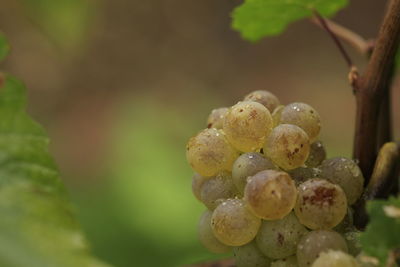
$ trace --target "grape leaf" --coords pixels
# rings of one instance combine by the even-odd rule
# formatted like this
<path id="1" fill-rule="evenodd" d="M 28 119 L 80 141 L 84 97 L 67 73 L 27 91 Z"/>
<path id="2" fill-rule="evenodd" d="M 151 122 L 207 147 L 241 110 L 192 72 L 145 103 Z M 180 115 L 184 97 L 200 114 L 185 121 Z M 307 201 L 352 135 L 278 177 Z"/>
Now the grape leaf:
<path id="1" fill-rule="evenodd" d="M 243 38 L 252 41 L 256 41 L 266 36 L 277 35 L 284 31 L 287 25 L 303 18 L 312 16 L 312 10 L 317 10 L 322 16 L 330 16 L 334 14 L 339 10 L 347 5 L 348 0 L 245 0 L 244 3 L 233 11 L 233 20 L 232 27 L 240 32 Z"/>
<path id="2" fill-rule="evenodd" d="M 0 32 L 0 61 L 1 61 L 5 58 L 8 53 L 10 48 L 8 43 L 4 35 Z"/>
<path id="3" fill-rule="evenodd" d="M 25 89 L 22 83 L 8 75 L 4 75 L 4 80 L 0 88 L 0 266 L 19 267 L 49 267 L 53 266 L 68 267 L 82 266 L 87 267 L 93 267 L 108 266 L 90 255 L 89 247 L 77 221 L 74 217 L 74 213 L 54 162 L 48 151 L 48 138 L 42 127 L 31 119 L 25 111 Z"/>
<path id="4" fill-rule="evenodd" d="M 378 200 L 370 201 L 367 205 L 367 210 L 369 214 L 370 220 L 365 232 L 360 235 L 360 241 L 364 252 L 368 255 L 379 259 L 381 266 L 386 266 L 386 262 L 390 253 L 395 249 L 400 249 L 400 198 L 393 198 L 393 197 L 388 200 Z"/>

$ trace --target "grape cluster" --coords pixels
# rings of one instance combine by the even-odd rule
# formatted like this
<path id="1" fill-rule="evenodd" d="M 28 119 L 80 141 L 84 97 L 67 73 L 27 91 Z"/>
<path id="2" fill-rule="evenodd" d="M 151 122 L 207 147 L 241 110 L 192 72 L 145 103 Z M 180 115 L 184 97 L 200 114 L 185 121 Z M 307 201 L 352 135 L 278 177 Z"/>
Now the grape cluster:
<path id="1" fill-rule="evenodd" d="M 339 157 L 327 159 L 323 144 L 318 139 L 321 128 L 320 116 L 314 108 L 304 103 L 292 103 L 285 106 L 280 104 L 278 98 L 268 91 L 259 90 L 249 94 L 241 101 L 229 108 L 224 107 L 213 110 L 207 119 L 207 127 L 189 140 L 186 150 L 187 160 L 195 172 L 192 182 L 192 189 L 194 196 L 207 207 L 199 222 L 198 229 L 200 242 L 210 251 L 216 253 L 233 252 L 238 267 L 293 266 L 359 266 L 354 257 L 361 251 L 356 238 L 358 234 L 353 225 L 351 205 L 362 195 L 364 178 L 356 162 L 350 159 Z"/>

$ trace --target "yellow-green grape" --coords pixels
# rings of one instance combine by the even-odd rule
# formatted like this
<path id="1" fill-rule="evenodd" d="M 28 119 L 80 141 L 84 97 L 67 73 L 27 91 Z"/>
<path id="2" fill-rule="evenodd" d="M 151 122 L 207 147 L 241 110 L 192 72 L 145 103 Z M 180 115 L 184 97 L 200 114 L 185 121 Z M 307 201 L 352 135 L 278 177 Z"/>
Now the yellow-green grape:
<path id="1" fill-rule="evenodd" d="M 281 171 L 271 170 L 266 170 L 260 172 L 253 176 L 249 177 L 248 182 L 245 188 L 244 197 L 249 207 L 255 215 L 266 220 L 276 220 L 285 217 L 293 208 L 296 202 L 297 190 L 294 182 L 287 173 Z"/>
<path id="2" fill-rule="evenodd" d="M 357 256 L 361 251 L 361 245 L 359 241 L 359 237 L 361 233 L 361 232 L 354 228 L 353 229 L 345 233 L 344 236 L 345 240 L 346 240 L 349 252 L 350 255 Z"/>
<path id="3" fill-rule="evenodd" d="M 225 253 L 230 251 L 231 249 L 232 248 L 220 242 L 214 235 L 211 228 L 211 220 L 212 212 L 208 210 L 206 210 L 202 215 L 199 221 L 198 228 L 198 237 L 200 242 L 205 248 L 211 252 L 216 253 Z"/>
<path id="4" fill-rule="evenodd" d="M 262 147 L 272 128 L 272 118 L 268 109 L 261 104 L 256 102 L 246 101 L 244 102 L 240 102 L 230 108 L 226 115 L 224 120 L 223 129 L 230 144 L 240 151 L 245 152 L 250 152 L 258 150 Z"/>
<path id="5" fill-rule="evenodd" d="M 344 191 L 346 195 L 349 205 L 354 204 L 361 195 L 363 191 L 364 178 L 362 173 L 359 167 L 353 160 L 342 157 L 337 157 L 329 159 L 323 161 L 320 167 L 321 169 L 321 178 L 326 179 L 335 184 L 338 184 Z"/>
<path id="6" fill-rule="evenodd" d="M 320 169 L 316 168 L 310 168 L 300 167 L 293 170 L 288 171 L 289 174 L 295 182 L 297 186 L 298 185 L 310 179 L 316 178 L 320 177 L 320 173 L 321 173 Z"/>
<path id="7" fill-rule="evenodd" d="M 341 251 L 330 250 L 326 252 L 322 252 L 318 258 L 319 259 L 316 259 L 312 265 L 312 267 L 360 267 L 360 265 L 359 265 L 354 257 L 348 254 Z"/>
<path id="8" fill-rule="evenodd" d="M 235 260 L 236 266 L 239 267 L 269 267 L 271 262 L 271 260 L 261 253 L 261 252 L 256 245 L 254 241 L 242 246 L 236 247 L 233 248 L 233 253 Z"/>
<path id="9" fill-rule="evenodd" d="M 295 207 L 295 213 L 301 223 L 307 227 L 314 230 L 317 229 L 331 229 L 341 222 L 346 214 L 347 210 L 347 202 L 346 197 L 343 191 L 339 186 L 322 179 L 311 179 L 299 185 L 297 201 Z"/>
<path id="10" fill-rule="evenodd" d="M 320 117 L 316 110 L 309 105 L 304 103 L 293 103 L 286 106 L 283 110 L 281 114 L 281 124 L 293 124 L 298 126 L 302 128 L 306 132 L 309 137 L 311 143 L 317 139 L 320 132 L 321 126 Z"/>
<path id="11" fill-rule="evenodd" d="M 376 267 L 380 266 L 379 260 L 377 258 L 367 255 L 363 252 L 362 252 L 358 254 L 356 258 L 357 261 L 360 266 L 361 267 Z"/>
<path id="12" fill-rule="evenodd" d="M 212 176 L 224 170 L 230 171 L 233 163 L 239 155 L 237 151 L 228 143 L 223 132 L 222 132 L 214 128 L 209 129 L 205 129 L 190 139 L 186 147 L 186 154 L 187 160 L 193 169 L 202 176 Z"/>
<path id="13" fill-rule="evenodd" d="M 213 210 L 221 203 L 225 200 L 229 198 L 234 198 L 237 194 L 237 190 L 233 182 L 231 174 L 227 172 L 221 172 L 221 173 L 204 181 L 201 187 L 200 192 L 200 199 L 203 203 L 208 209 Z"/>
<path id="14" fill-rule="evenodd" d="M 240 199 L 228 199 L 222 203 L 214 210 L 211 221 L 211 225 L 214 234 L 218 240 L 227 245 L 232 246 L 241 246 L 246 244 L 253 240 L 257 233 L 261 224 L 261 220 L 257 217 L 246 207 L 246 203 Z"/>
<path id="15" fill-rule="evenodd" d="M 277 169 L 277 167 L 268 159 L 264 157 L 261 153 L 255 152 L 248 152 L 250 153 L 245 153 L 238 157 L 234 163 L 232 169 L 232 175 L 233 181 L 240 193 L 243 194 L 245 186 L 247 183 L 247 178 L 263 170 L 270 169 Z"/>
<path id="16" fill-rule="evenodd" d="M 315 260 L 319 257 L 320 253 L 330 250 L 339 250 L 347 253 L 348 250 L 345 239 L 338 233 L 333 231 L 327 230 L 315 230 L 317 231 L 312 231 L 304 235 L 301 239 L 297 247 L 297 258 L 299 267 L 307 267 L 312 265 Z"/>
<path id="17" fill-rule="evenodd" d="M 274 95 L 268 91 L 262 90 L 258 90 L 252 92 L 246 96 L 245 95 L 244 101 L 252 101 L 257 102 L 263 105 L 272 113 L 274 110 L 280 103 L 279 99 Z"/>
<path id="18" fill-rule="evenodd" d="M 290 170 L 303 166 L 305 162 L 308 157 L 310 148 L 309 139 L 306 133 L 299 127 L 294 125 L 286 124 L 281 124 L 274 128 L 268 138 L 264 147 L 264 151 L 269 158 L 277 165 L 283 169 Z"/>
<path id="19" fill-rule="evenodd" d="M 353 216 L 354 212 L 353 212 L 352 208 L 348 207 L 347 210 L 347 212 L 344 218 L 338 225 L 333 228 L 333 230 L 342 234 L 346 232 L 351 231 L 354 229 L 354 221 Z"/>
<path id="20" fill-rule="evenodd" d="M 192 178 L 192 192 L 195 197 L 200 201 L 201 201 L 201 197 L 200 194 L 201 188 L 205 180 L 209 178 L 210 177 L 206 177 L 199 175 L 201 174 L 195 173 Z"/>
<path id="21" fill-rule="evenodd" d="M 278 106 L 273 110 L 272 115 L 273 123 L 273 127 L 275 127 L 279 125 L 280 123 L 281 114 L 285 106 L 284 105 L 280 105 Z"/>
<path id="22" fill-rule="evenodd" d="M 297 259 L 296 255 L 292 255 L 294 256 L 290 256 L 290 257 L 278 260 L 275 261 L 271 263 L 271 267 L 298 267 Z"/>
<path id="23" fill-rule="evenodd" d="M 256 237 L 256 241 L 259 248 L 264 254 L 270 258 L 275 259 L 281 259 L 287 257 L 296 253 L 297 245 L 300 239 L 304 234 L 308 232 L 306 228 L 300 223 L 295 215 L 292 212 L 281 220 L 269 221 L 263 221 L 259 231 Z"/>
<path id="24" fill-rule="evenodd" d="M 326 158 L 326 152 L 324 147 L 321 141 L 315 141 L 312 145 L 311 143 L 309 156 L 305 163 L 306 166 L 309 167 L 318 167 Z"/>
<path id="25" fill-rule="evenodd" d="M 228 108 L 227 107 L 223 107 L 212 110 L 207 120 L 207 128 L 211 128 L 222 129 L 223 125 L 223 121 L 228 110 Z"/>

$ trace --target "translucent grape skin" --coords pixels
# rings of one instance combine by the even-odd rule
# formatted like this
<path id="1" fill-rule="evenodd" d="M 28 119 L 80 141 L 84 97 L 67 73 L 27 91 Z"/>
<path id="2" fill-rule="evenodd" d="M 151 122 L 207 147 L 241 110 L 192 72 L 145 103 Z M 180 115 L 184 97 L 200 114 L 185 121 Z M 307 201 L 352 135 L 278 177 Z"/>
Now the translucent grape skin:
<path id="1" fill-rule="evenodd" d="M 309 139 L 306 133 L 299 127 L 294 125 L 286 124 L 281 124 L 273 129 L 266 142 L 264 146 L 264 150 L 269 158 L 277 165 L 283 169 L 290 170 L 303 166 L 308 157 L 310 148 Z"/>
<path id="2" fill-rule="evenodd" d="M 273 110 L 272 115 L 273 123 L 273 127 L 275 127 L 279 125 L 280 123 L 281 114 L 285 106 L 284 105 L 280 105 L 278 106 Z"/>
<path id="3" fill-rule="evenodd" d="M 271 267 L 298 267 L 297 259 L 296 255 L 292 255 L 294 256 L 290 256 L 290 257 L 278 260 L 275 261 L 271 263 Z"/>
<path id="4" fill-rule="evenodd" d="M 206 210 L 202 215 L 199 221 L 198 228 L 198 235 L 200 242 L 205 248 L 211 252 L 216 253 L 226 253 L 230 251 L 231 247 L 227 246 L 219 241 L 214 235 L 211 228 L 211 220 L 212 212 L 208 210 Z"/>
<path id="5" fill-rule="evenodd" d="M 299 185 L 297 201 L 295 207 L 295 213 L 301 223 L 307 227 L 314 230 L 317 229 L 331 229 L 341 222 L 346 214 L 347 210 L 347 202 L 346 197 L 343 191 L 339 186 L 322 179 L 311 179 Z"/>
<path id="6" fill-rule="evenodd" d="M 326 252 L 322 252 L 318 258 L 319 259 L 316 259 L 312 265 L 312 267 L 360 267 L 360 265 L 359 265 L 354 257 L 348 254 L 341 251 L 330 250 Z"/>
<path id="7" fill-rule="evenodd" d="M 280 103 L 279 99 L 274 95 L 268 91 L 262 90 L 256 90 L 245 96 L 244 101 L 252 101 L 257 102 L 263 105 L 272 113 L 275 109 Z"/>
<path id="8" fill-rule="evenodd" d="M 347 253 L 348 250 L 345 239 L 338 233 L 333 231 L 327 230 L 316 230 L 308 233 L 303 236 L 300 241 L 297 247 L 297 258 L 299 267 L 307 267 L 312 265 L 315 260 L 319 257 L 320 253 L 330 250 L 339 250 Z"/>
<path id="9" fill-rule="evenodd" d="M 239 155 L 237 151 L 228 143 L 223 132 L 222 132 L 214 128 L 209 129 L 205 129 L 190 139 L 186 147 L 186 154 L 187 160 L 193 169 L 202 176 L 213 176 L 224 170 L 230 171 L 233 163 Z"/>
<path id="10" fill-rule="evenodd" d="M 227 112 L 228 112 L 228 108 L 227 107 L 223 107 L 212 110 L 207 120 L 207 128 L 211 128 L 222 129 L 223 125 L 223 121 Z"/>
<path id="11" fill-rule="evenodd" d="M 266 170 L 260 172 L 255 175 L 250 177 L 244 191 L 244 198 L 252 212 L 259 217 L 268 220 L 276 220 L 285 217 L 293 208 L 296 202 L 297 190 L 294 182 L 287 173 L 281 171 L 271 170 Z"/>
<path id="12" fill-rule="evenodd" d="M 320 177 L 320 173 L 321 173 L 320 169 L 316 168 L 310 168 L 300 167 L 293 170 L 288 171 L 288 172 L 297 185 L 298 185 L 310 179 L 316 178 Z"/>
<path id="13" fill-rule="evenodd" d="M 258 248 L 254 241 L 251 242 L 245 245 L 238 247 L 234 247 L 233 250 L 235 261 L 237 267 L 269 267 L 272 260 L 268 258 L 263 254 L 261 252 Z"/>
<path id="14" fill-rule="evenodd" d="M 304 103 L 293 103 L 286 106 L 282 111 L 280 120 L 282 124 L 293 124 L 298 126 L 306 132 L 309 137 L 311 143 L 315 141 L 318 137 L 321 127 L 320 117 L 316 110 L 309 105 Z"/>
<path id="15" fill-rule="evenodd" d="M 201 188 L 205 180 L 209 178 L 210 177 L 206 177 L 199 175 L 201 174 L 195 173 L 194 174 L 192 178 L 192 192 L 195 197 L 200 201 L 201 201 L 201 195 L 200 197 L 201 192 Z"/>
<path id="16" fill-rule="evenodd" d="M 256 102 L 246 101 L 244 102 L 240 102 L 230 108 L 225 117 L 223 125 L 223 129 L 230 144 L 238 150 L 242 152 L 251 152 L 259 150 L 263 145 L 272 128 L 272 118 L 268 109 L 261 104 Z"/>
<path id="17" fill-rule="evenodd" d="M 234 163 L 232 169 L 232 175 L 233 181 L 237 188 L 240 194 L 244 194 L 244 189 L 247 183 L 247 178 L 263 170 L 270 169 L 277 169 L 277 167 L 268 159 L 264 157 L 261 153 L 255 152 L 248 152 L 250 153 L 245 153 L 238 157 Z"/>
<path id="18" fill-rule="evenodd" d="M 309 167 L 318 167 L 326 158 L 326 152 L 324 147 L 321 141 L 314 141 L 310 146 L 310 151 L 309 156 L 305 163 L 306 166 Z"/>
<path id="19" fill-rule="evenodd" d="M 304 234 L 308 232 L 306 228 L 300 223 L 292 211 L 287 216 L 280 220 L 270 221 L 263 221 L 259 231 L 256 237 L 256 241 L 259 248 L 265 255 L 272 259 L 281 259 L 287 257 L 296 253 L 297 245 L 300 239 Z"/>
<path id="20" fill-rule="evenodd" d="M 221 203 L 225 200 L 229 198 L 234 198 L 238 194 L 235 186 L 233 182 L 231 174 L 227 172 L 222 172 L 213 177 L 212 177 L 204 181 L 200 189 L 200 200 L 208 209 L 213 210 Z"/>
<path id="21" fill-rule="evenodd" d="M 246 204 L 242 199 L 228 199 L 219 205 L 214 211 L 211 220 L 211 225 L 214 234 L 218 240 L 227 245 L 232 246 L 241 246 L 246 244 L 253 240 L 256 235 L 261 224 L 261 219 L 255 216 L 251 211 L 247 209 Z"/>
<path id="22" fill-rule="evenodd" d="M 337 184 L 345 191 L 346 195 L 349 205 L 353 204 L 358 200 L 361 195 L 363 191 L 364 178 L 362 173 L 360 169 L 356 163 L 352 160 L 347 158 L 341 157 L 338 157 L 329 159 L 323 161 L 320 167 L 321 171 L 321 178 L 326 179 L 335 184 Z"/>

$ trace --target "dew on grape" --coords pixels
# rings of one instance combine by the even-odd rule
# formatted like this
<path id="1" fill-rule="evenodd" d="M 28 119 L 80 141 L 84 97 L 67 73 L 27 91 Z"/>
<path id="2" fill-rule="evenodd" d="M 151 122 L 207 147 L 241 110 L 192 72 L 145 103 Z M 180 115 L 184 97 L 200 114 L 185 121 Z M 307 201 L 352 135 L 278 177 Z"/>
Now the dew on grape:
<path id="1" fill-rule="evenodd" d="M 211 128 L 222 129 L 225 116 L 228 111 L 228 109 L 227 107 L 223 107 L 212 110 L 207 120 L 207 128 Z"/>
<path id="2" fill-rule="evenodd" d="M 310 152 L 305 164 L 308 167 L 318 167 L 326 158 L 326 152 L 324 147 L 321 141 L 314 141 L 310 146 Z"/>

